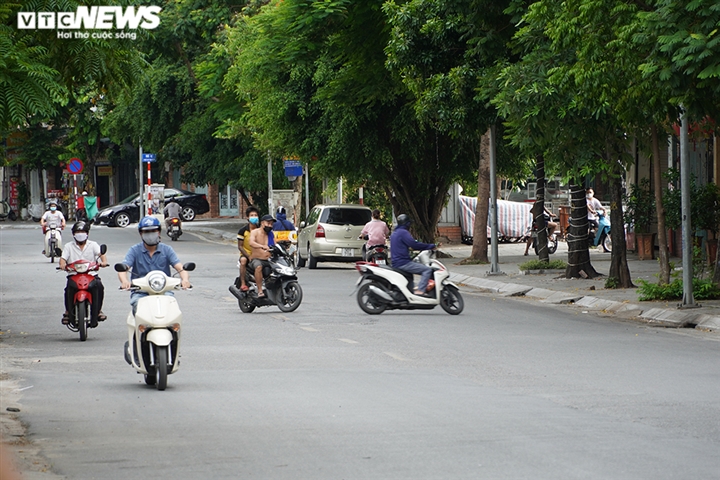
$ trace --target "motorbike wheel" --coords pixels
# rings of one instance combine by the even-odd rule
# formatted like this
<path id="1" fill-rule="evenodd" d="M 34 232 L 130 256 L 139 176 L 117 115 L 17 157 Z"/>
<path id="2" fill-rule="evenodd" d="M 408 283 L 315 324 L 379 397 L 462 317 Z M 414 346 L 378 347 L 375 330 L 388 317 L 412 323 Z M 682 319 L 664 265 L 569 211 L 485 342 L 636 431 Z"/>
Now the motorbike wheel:
<path id="1" fill-rule="evenodd" d="M 50 259 L 51 263 L 54 263 L 54 261 L 56 253 L 56 245 L 54 240 L 50 240 L 49 245 L 50 255 Z"/>
<path id="2" fill-rule="evenodd" d="M 612 252 L 612 241 L 611 236 L 609 233 L 604 236 L 602 243 L 604 251 L 608 253 Z"/>
<path id="3" fill-rule="evenodd" d="M 374 283 L 365 283 L 359 290 L 357 294 L 357 301 L 360 308 L 367 314 L 380 314 L 386 310 L 387 306 L 373 298 L 373 297 L 369 289 Z"/>
<path id="4" fill-rule="evenodd" d="M 279 309 L 284 312 L 291 312 L 297 309 L 301 303 L 303 298 L 303 292 L 298 282 L 292 281 L 287 284 L 282 292 L 280 292 L 280 303 L 278 303 Z"/>
<path id="5" fill-rule="evenodd" d="M 77 324 L 79 335 L 81 341 L 86 341 L 87 337 L 87 317 L 89 310 L 87 302 L 81 302 L 76 304 L 75 313 L 75 317 Z"/>
<path id="6" fill-rule="evenodd" d="M 244 300 L 239 299 L 238 302 L 240 310 L 244 313 L 252 313 L 256 307 L 256 306 Z"/>
<path id="7" fill-rule="evenodd" d="M 462 296 L 456 288 L 450 285 L 448 285 L 443 289 L 440 304 L 444 311 L 452 315 L 458 315 L 464 310 L 464 302 Z"/>
<path id="8" fill-rule="evenodd" d="M 550 254 L 554 254 L 557 250 L 558 244 L 558 240 L 557 236 L 553 234 L 548 239 L 548 250 Z"/>
<path id="9" fill-rule="evenodd" d="M 12 210 L 10 210 L 7 218 L 12 221 L 16 221 L 17 220 L 17 216 L 15 212 Z"/>
<path id="10" fill-rule="evenodd" d="M 155 369 L 155 374 L 156 386 L 158 390 L 165 390 L 167 385 L 168 365 L 168 346 L 155 346 L 155 360 L 156 364 Z"/>

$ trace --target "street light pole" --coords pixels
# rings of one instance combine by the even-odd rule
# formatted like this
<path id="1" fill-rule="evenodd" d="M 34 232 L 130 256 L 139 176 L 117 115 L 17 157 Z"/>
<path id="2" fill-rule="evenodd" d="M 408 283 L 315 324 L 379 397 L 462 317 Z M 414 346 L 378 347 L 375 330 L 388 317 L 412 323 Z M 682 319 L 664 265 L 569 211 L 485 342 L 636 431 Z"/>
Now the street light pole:
<path id="1" fill-rule="evenodd" d="M 695 308 L 701 306 L 694 301 L 692 280 L 693 276 L 693 268 L 692 263 L 693 249 L 691 225 L 690 194 L 690 177 L 689 154 L 688 123 L 687 114 L 681 105 L 680 148 L 681 192 L 681 210 L 683 250 L 682 254 L 683 276 L 683 296 L 682 303 L 678 305 L 678 308 Z"/>

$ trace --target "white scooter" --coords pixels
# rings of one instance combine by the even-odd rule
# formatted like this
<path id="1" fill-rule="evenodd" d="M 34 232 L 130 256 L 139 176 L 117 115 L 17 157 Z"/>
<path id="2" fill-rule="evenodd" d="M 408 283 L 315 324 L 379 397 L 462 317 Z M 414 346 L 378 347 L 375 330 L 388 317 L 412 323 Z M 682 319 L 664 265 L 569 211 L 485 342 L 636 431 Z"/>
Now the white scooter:
<path id="1" fill-rule="evenodd" d="M 181 279 L 167 276 L 164 272 L 156 270 L 149 272 L 146 276 L 131 280 L 131 290 L 149 294 L 138 300 L 135 314 L 131 311 L 127 318 L 128 338 L 124 350 L 125 360 L 144 376 L 147 385 L 156 385 L 158 390 L 164 390 L 167 385 L 167 375 L 176 372 L 179 366 L 179 351 L 182 315 L 175 297 L 166 293 L 180 288 Z M 130 270 L 126 264 L 115 264 L 115 271 L 124 272 Z M 183 265 L 184 270 L 192 271 L 196 268 L 194 262 Z"/>
<path id="2" fill-rule="evenodd" d="M 61 256 L 63 247 L 61 231 L 61 227 L 55 222 L 48 222 L 45 227 L 45 234 L 44 251 L 46 257 L 50 258 L 52 264 L 56 258 Z"/>
<path id="3" fill-rule="evenodd" d="M 356 263 L 356 268 L 362 276 L 357 283 L 357 302 L 361 309 L 368 314 L 379 314 L 388 309 L 432 309 L 439 304 L 448 313 L 454 315 L 460 314 L 464 307 L 464 302 L 456 285 L 449 281 L 449 272 L 443 264 L 436 259 L 431 251 L 426 250 L 417 255 L 414 261 L 430 266 L 433 270 L 434 288 L 427 291 L 426 295 L 420 296 L 412 293 L 413 275 L 409 273 L 384 265 L 361 261 Z"/>

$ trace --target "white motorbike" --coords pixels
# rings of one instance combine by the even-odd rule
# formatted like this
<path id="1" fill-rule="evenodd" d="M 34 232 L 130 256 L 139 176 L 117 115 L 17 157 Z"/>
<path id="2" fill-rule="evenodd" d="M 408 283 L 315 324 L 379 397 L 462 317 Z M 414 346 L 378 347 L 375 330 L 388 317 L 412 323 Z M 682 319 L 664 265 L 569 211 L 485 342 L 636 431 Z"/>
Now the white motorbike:
<path id="1" fill-rule="evenodd" d="M 45 227 L 45 232 L 44 251 L 46 257 L 50 258 L 52 264 L 56 258 L 61 256 L 63 247 L 61 231 L 61 226 L 54 222 L 48 222 Z"/>
<path id="2" fill-rule="evenodd" d="M 414 261 L 430 266 L 433 270 L 434 287 L 421 296 L 413 294 L 413 275 L 409 273 L 387 266 L 361 261 L 356 263 L 356 268 L 361 276 L 356 285 L 358 304 L 363 311 L 369 314 L 379 314 L 388 309 L 432 309 L 439 305 L 448 313 L 454 315 L 460 314 L 464 307 L 464 301 L 456 285 L 449 281 L 449 272 L 445 266 L 435 258 L 432 252 L 425 250 L 415 257 Z"/>
<path id="3" fill-rule="evenodd" d="M 126 362 L 134 367 L 138 373 L 144 374 L 146 384 L 156 386 L 158 390 L 164 390 L 167 385 L 167 375 L 175 373 L 179 366 L 179 351 L 182 315 L 175 297 L 166 293 L 180 288 L 181 281 L 179 278 L 167 276 L 163 271 L 154 270 L 141 278 L 131 279 L 131 291 L 148 293 L 138 300 L 135 314 L 131 311 L 127 318 L 128 340 L 125 344 L 124 353 Z M 129 267 L 124 264 L 115 264 L 115 270 L 119 272 L 129 271 Z M 192 271 L 196 268 L 194 262 L 183 265 L 184 270 Z"/>

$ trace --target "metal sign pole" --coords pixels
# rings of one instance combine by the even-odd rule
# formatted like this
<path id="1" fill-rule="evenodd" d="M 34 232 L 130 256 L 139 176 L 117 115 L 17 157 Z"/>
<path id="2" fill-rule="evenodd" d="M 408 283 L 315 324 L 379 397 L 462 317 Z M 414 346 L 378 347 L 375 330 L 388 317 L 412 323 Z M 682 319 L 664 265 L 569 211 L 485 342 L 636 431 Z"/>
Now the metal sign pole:
<path id="1" fill-rule="evenodd" d="M 143 170 L 142 166 L 143 162 L 143 151 L 142 146 L 141 139 L 139 139 L 139 166 L 138 170 L 139 190 L 139 209 L 141 216 L 144 211 L 144 204 L 143 183 Z"/>

